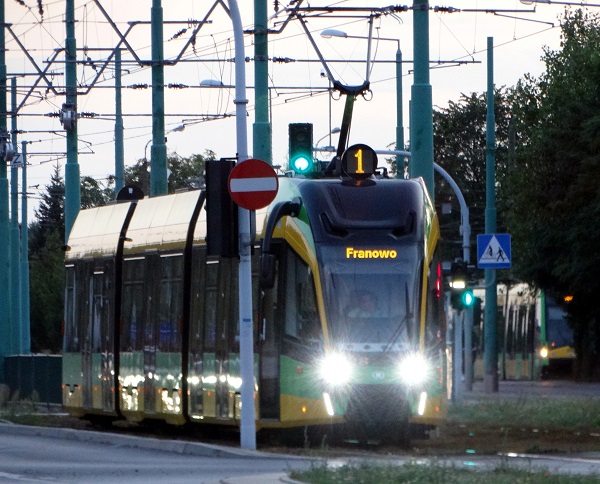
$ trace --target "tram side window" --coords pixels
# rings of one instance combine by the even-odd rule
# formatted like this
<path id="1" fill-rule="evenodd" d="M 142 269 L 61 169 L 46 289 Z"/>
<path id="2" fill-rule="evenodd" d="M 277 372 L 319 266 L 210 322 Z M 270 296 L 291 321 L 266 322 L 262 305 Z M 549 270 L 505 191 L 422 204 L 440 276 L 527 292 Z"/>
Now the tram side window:
<path id="1" fill-rule="evenodd" d="M 183 275 L 183 256 L 179 254 L 174 256 L 165 256 L 161 257 L 161 273 L 159 309 L 159 349 L 166 352 L 179 350 L 181 341 L 180 326 L 182 314 L 183 283 L 182 279 Z"/>
<path id="2" fill-rule="evenodd" d="M 72 265 L 66 267 L 66 281 L 65 292 L 64 315 L 65 334 L 64 343 L 64 352 L 78 352 L 80 349 L 79 340 L 80 342 L 79 329 L 77 323 L 76 312 L 75 283 L 76 285 L 75 272 L 75 267 Z"/>
<path id="3" fill-rule="evenodd" d="M 214 350 L 215 346 L 217 322 L 217 285 L 219 266 L 219 262 L 207 262 L 206 269 L 206 293 L 205 316 L 205 349 L 209 351 Z"/>
<path id="4" fill-rule="evenodd" d="M 442 270 L 436 253 L 431 263 L 428 272 L 428 286 L 426 305 L 426 345 L 430 348 L 442 348 L 445 335 L 445 326 L 443 304 L 442 281 Z"/>
<path id="5" fill-rule="evenodd" d="M 144 286 L 144 274 L 145 262 L 143 258 L 125 260 L 123 266 L 123 289 L 122 308 L 121 351 L 139 351 L 143 348 L 142 339 L 143 337 L 141 329 L 143 314 L 145 289 Z"/>
<path id="6" fill-rule="evenodd" d="M 293 252 L 289 250 L 287 259 L 286 276 L 286 285 L 285 292 L 286 296 L 285 317 L 285 334 L 297 338 L 304 338 L 315 339 L 319 337 L 320 332 L 319 327 L 320 327 L 316 297 L 316 291 L 313 278 L 312 273 L 308 265 L 297 255 Z"/>
<path id="7" fill-rule="evenodd" d="M 206 289 L 205 271 L 206 265 L 206 252 L 205 248 L 199 247 L 194 249 L 192 266 L 193 266 L 191 285 L 190 331 L 191 342 L 190 343 L 192 352 L 196 352 L 200 350 L 203 338 L 205 297 Z"/>
<path id="8" fill-rule="evenodd" d="M 91 284 L 92 305 L 91 312 L 92 333 L 91 336 L 92 352 L 101 352 L 102 324 L 104 313 L 107 309 L 104 291 L 104 272 L 95 272 L 92 277 Z"/>

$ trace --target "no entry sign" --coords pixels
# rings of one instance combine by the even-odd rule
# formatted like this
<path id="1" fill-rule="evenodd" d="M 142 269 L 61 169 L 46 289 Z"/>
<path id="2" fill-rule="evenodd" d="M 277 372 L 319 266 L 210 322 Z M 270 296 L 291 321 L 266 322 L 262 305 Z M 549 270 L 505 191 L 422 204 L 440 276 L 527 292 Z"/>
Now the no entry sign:
<path id="1" fill-rule="evenodd" d="M 230 174 L 228 184 L 229 192 L 234 202 L 244 209 L 251 210 L 256 210 L 265 207 L 271 203 L 277 194 L 278 186 L 278 180 L 275 170 L 267 163 L 258 159 L 247 159 L 234 167 Z"/>

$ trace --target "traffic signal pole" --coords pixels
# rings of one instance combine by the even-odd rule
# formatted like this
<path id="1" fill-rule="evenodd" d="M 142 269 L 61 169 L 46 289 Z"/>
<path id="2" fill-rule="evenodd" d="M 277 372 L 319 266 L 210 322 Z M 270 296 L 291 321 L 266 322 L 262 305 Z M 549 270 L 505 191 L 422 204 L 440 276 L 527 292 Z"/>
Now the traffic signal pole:
<path id="1" fill-rule="evenodd" d="M 241 393 L 241 399 L 240 446 L 245 449 L 256 450 L 256 433 L 254 391 L 254 359 L 251 261 L 250 211 L 239 207 L 239 214 L 239 298 L 240 352 L 240 375 L 242 380 Z M 236 107 L 236 144 L 239 162 L 248 160 L 246 119 L 247 109 L 245 67 L 244 40 L 243 29 L 238 5 L 236 0 L 228 0 L 234 34 L 235 56 L 235 96 L 234 103 Z"/>

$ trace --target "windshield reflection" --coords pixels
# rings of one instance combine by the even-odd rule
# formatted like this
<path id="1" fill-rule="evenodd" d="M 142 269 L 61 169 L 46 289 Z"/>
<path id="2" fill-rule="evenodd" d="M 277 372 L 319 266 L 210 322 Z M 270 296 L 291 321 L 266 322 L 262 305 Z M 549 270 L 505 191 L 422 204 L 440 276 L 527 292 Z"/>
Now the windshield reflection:
<path id="1" fill-rule="evenodd" d="M 377 345 L 377 350 L 386 349 L 398 349 L 408 344 L 417 301 L 416 274 L 408 268 L 418 267 L 415 260 L 411 263 L 408 259 L 398 260 L 380 260 L 358 261 L 341 259 L 325 267 L 324 276 L 324 285 L 330 333 L 334 343 L 347 345 L 352 344 L 362 345 L 362 349 L 369 350 L 364 345 Z"/>

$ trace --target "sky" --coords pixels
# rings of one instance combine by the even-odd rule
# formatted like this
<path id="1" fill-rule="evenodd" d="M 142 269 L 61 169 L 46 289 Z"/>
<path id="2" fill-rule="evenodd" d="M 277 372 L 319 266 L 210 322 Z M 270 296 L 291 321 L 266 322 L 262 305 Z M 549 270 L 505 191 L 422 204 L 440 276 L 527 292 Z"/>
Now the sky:
<path id="1" fill-rule="evenodd" d="M 560 40 L 559 18 L 567 2 L 524 4 L 517 0 L 459 0 L 444 4 L 432 1 L 429 6 L 453 7 L 454 13 L 429 11 L 430 83 L 432 87 L 434 109 L 446 107 L 449 101 L 458 101 L 462 93 L 487 91 L 487 38 L 493 38 L 495 86 L 513 86 L 526 72 L 538 77 L 543 71 L 543 48 L 558 49 Z M 167 150 L 185 157 L 210 150 L 222 158 L 236 155 L 233 33 L 230 21 L 220 4 L 207 17 L 213 1 L 162 0 L 165 59 L 179 60 L 164 70 Z M 33 0 L 24 0 L 25 6 L 15 1 L 5 2 L 5 17 L 11 28 L 6 33 L 6 60 L 8 77 L 17 78 L 18 147 L 27 140 L 30 219 L 57 163 L 64 177 L 66 142 L 63 128 L 56 116 L 64 99 L 64 55 L 55 51 L 65 46 L 65 0 L 44 2 L 42 15 Z M 80 173 L 103 181 L 114 172 L 114 132 L 115 94 L 114 63 L 99 73 L 102 65 L 119 41 L 119 30 L 140 60 L 151 60 L 150 14 L 153 0 L 100 0 L 101 9 L 96 2 L 75 0 L 77 59 L 90 61 L 78 66 L 78 111 L 88 115 L 78 121 Z M 269 27 L 281 31 L 270 36 L 269 57 L 290 60 L 286 62 L 271 62 L 269 69 L 270 107 L 273 137 L 273 165 L 287 165 L 288 123 L 313 123 L 314 142 L 320 146 L 330 144 L 329 132 L 341 123 L 345 99 L 328 95 L 329 84 L 314 47 L 297 19 L 284 24 L 286 2 L 268 1 Z M 372 21 L 370 92 L 355 103 L 349 144 L 364 143 L 376 149 L 392 149 L 396 135 L 396 83 L 394 59 L 399 46 L 403 54 L 402 81 L 405 140 L 409 141 L 408 109 L 412 82 L 413 36 L 413 12 L 382 15 Z M 366 79 L 369 24 L 365 17 L 324 15 L 307 19 L 307 28 L 334 77 L 345 85 L 360 85 Z M 122 92 L 125 134 L 125 165 L 150 156 L 152 129 L 151 69 L 140 65 L 131 52 L 123 52 Z M 245 36 L 248 113 L 248 153 L 252 155 L 252 124 L 254 120 L 254 73 L 252 35 Z M 390 5 L 388 1 L 314 0 L 302 6 L 383 7 Z M 244 29 L 252 29 L 253 11 L 251 0 L 239 0 Z M 345 31 L 347 38 L 324 38 L 319 34 L 326 29 Z M 196 20 L 209 19 L 200 29 L 194 43 L 189 43 Z M 58 94 L 52 92 L 38 74 L 44 68 Z M 205 87 L 206 81 L 225 87 Z M 332 145 L 338 144 L 336 135 L 331 136 Z M 274 6 L 278 2 L 280 11 L 276 14 Z"/>

